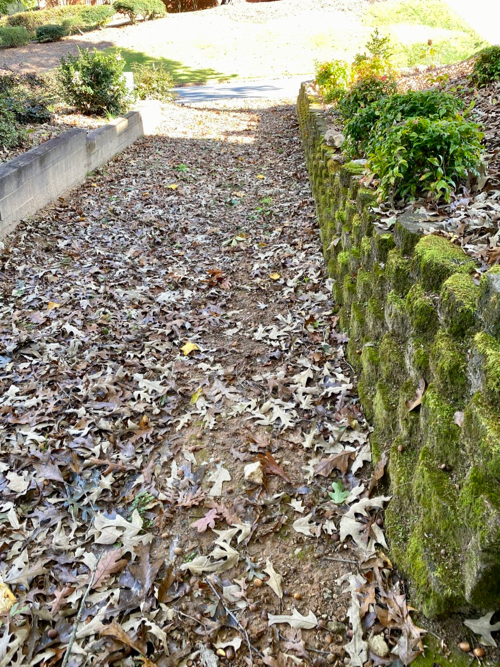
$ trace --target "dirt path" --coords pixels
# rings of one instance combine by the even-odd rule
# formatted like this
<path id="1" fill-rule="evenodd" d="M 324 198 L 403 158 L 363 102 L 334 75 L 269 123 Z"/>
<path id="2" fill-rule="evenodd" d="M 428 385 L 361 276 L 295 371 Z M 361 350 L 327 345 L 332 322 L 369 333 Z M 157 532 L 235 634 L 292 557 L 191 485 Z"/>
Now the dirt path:
<path id="1" fill-rule="evenodd" d="M 17 599 L 15 621 L 0 628 L 0 661 L 10 650 L 10 665 L 40 664 L 59 665 L 72 635 L 76 639 L 69 665 L 126 665 L 142 654 L 144 665 L 215 665 L 219 659 L 247 666 L 251 652 L 254 663 L 279 667 L 302 660 L 315 664 L 343 664 L 347 649 L 355 666 L 367 661 L 366 626 L 384 642 L 374 613 L 361 629 L 359 605 L 367 612 L 377 590 L 380 610 L 393 605 L 389 645 L 398 642 L 398 620 L 413 632 L 404 599 L 393 585 L 381 595 L 389 566 L 374 550 L 383 541 L 382 499 L 370 485 L 368 431 L 344 354 L 345 337 L 338 330 L 292 105 L 226 102 L 200 108 L 171 106 L 160 135 L 143 139 L 93 176 L 80 188 L 19 227 L 1 254 L 0 496 L 3 527 L 0 574 Z M 247 465 L 255 466 L 250 480 L 244 478 Z M 275 614 L 288 615 L 288 622 L 276 623 Z"/>

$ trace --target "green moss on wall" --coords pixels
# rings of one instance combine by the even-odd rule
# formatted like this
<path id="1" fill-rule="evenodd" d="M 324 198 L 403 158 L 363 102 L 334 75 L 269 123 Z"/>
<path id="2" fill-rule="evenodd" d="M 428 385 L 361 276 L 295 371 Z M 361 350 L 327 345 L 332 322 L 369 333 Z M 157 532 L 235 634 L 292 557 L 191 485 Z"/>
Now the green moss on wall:
<path id="1" fill-rule="evenodd" d="M 475 263 L 459 248 L 446 239 L 439 236 L 429 235 L 421 239 L 415 247 L 413 265 L 413 269 L 421 282 L 425 291 L 435 291 L 439 290 L 443 282 L 455 273 L 472 273 L 475 269 Z"/>

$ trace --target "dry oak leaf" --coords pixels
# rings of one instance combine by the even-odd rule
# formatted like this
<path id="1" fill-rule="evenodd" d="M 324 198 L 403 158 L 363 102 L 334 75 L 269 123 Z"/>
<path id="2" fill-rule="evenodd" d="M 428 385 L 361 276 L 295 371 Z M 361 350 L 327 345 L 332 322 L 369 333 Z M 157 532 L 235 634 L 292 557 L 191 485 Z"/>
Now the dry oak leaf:
<path id="1" fill-rule="evenodd" d="M 316 627 L 317 623 L 317 618 L 311 610 L 306 617 L 302 615 L 294 608 L 292 608 L 292 615 L 278 615 L 268 614 L 268 625 L 286 623 L 296 629 L 312 629 Z"/>
<path id="2" fill-rule="evenodd" d="M 406 406 L 408 411 L 412 411 L 422 403 L 423 396 L 426 388 L 426 384 L 424 378 L 420 378 L 418 387 L 417 387 L 415 395 L 413 399 L 406 401 Z"/>
<path id="3" fill-rule="evenodd" d="M 304 517 L 301 517 L 294 522 L 292 526 L 295 531 L 310 537 L 318 537 L 321 533 L 321 526 L 311 522 L 312 512 Z"/>
<path id="4" fill-rule="evenodd" d="M 118 572 L 124 568 L 128 561 L 122 558 L 122 549 L 112 549 L 106 553 L 103 554 L 98 563 L 94 576 L 93 583 L 91 589 L 99 588 L 111 574 Z"/>
<path id="5" fill-rule="evenodd" d="M 125 644 L 139 653 L 142 654 L 146 651 L 142 646 L 130 638 L 123 628 L 119 624 L 112 620 L 111 624 L 102 629 L 99 634 L 102 636 L 111 636 Z"/>
<path id="6" fill-rule="evenodd" d="M 192 523 L 189 527 L 193 527 L 197 529 L 198 533 L 203 533 L 209 528 L 214 528 L 216 519 L 219 517 L 219 512 L 215 509 L 210 509 L 205 516 Z"/>
<path id="7" fill-rule="evenodd" d="M 497 644 L 491 633 L 500 630 L 500 621 L 492 625 L 491 620 L 495 612 L 489 612 L 479 619 L 468 619 L 464 621 L 464 624 L 476 634 L 480 635 L 480 643 L 487 646 L 496 647 Z"/>
<path id="8" fill-rule="evenodd" d="M 282 580 L 282 576 L 275 571 L 273 566 L 269 558 L 266 563 L 266 568 L 262 571 L 269 575 L 269 579 L 265 582 L 275 593 L 280 599 L 283 597 Z"/>
<path id="9" fill-rule="evenodd" d="M 225 481 L 230 481 L 231 477 L 229 472 L 226 468 L 221 467 L 210 475 L 207 479 L 208 482 L 213 483 L 213 487 L 211 489 L 207 494 L 211 497 L 218 497 L 222 496 L 222 486 Z"/>
<path id="10" fill-rule="evenodd" d="M 315 475 L 320 475 L 326 477 L 328 477 L 334 469 L 338 469 L 342 474 L 346 474 L 349 467 L 349 463 L 356 455 L 355 451 L 345 449 L 345 450 L 326 459 L 323 459 L 315 466 L 314 471 Z"/>

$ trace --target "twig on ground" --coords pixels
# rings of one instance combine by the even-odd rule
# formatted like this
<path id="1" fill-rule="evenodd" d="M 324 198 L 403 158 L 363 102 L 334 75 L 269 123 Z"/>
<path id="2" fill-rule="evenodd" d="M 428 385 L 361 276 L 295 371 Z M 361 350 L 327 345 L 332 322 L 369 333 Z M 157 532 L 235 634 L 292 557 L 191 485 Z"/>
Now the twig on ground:
<path id="1" fill-rule="evenodd" d="M 72 647 L 76 638 L 77 631 L 84 609 L 86 600 L 94 583 L 96 571 L 103 554 L 102 550 L 91 572 L 91 578 L 81 601 L 76 619 L 74 623 L 73 628 L 64 656 L 63 662 L 61 667 L 66 667 L 68 663 Z"/>
<path id="2" fill-rule="evenodd" d="M 359 562 L 357 560 L 341 558 L 330 557 L 328 556 L 322 556 L 325 560 L 338 562 L 349 563 L 355 564 L 359 566 Z"/>
<path id="3" fill-rule="evenodd" d="M 251 660 L 252 652 L 255 652 L 260 658 L 264 658 L 264 655 L 250 643 L 247 631 L 245 629 L 234 615 L 228 608 L 225 604 L 222 597 L 216 589 L 207 577 L 205 580 L 217 597 L 219 601 L 228 615 L 233 619 L 237 626 L 237 627 L 243 635 L 245 639 L 249 652 Z"/>

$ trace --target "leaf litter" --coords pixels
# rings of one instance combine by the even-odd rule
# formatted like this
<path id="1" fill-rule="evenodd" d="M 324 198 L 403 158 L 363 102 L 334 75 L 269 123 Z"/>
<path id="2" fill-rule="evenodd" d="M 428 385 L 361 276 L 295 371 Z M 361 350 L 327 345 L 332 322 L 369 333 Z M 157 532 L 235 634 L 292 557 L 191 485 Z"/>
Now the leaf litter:
<path id="1" fill-rule="evenodd" d="M 345 360 L 346 336 L 340 331 L 322 256 L 293 105 L 255 101 L 166 107 L 161 133 L 138 141 L 74 191 L 21 225 L 4 244 L 0 257 L 3 287 L 0 324 L 1 393 L 0 514 L 2 518 L 0 664 L 78 667 L 84 665 L 217 665 L 224 660 L 242 664 L 359 664 L 370 653 L 372 634 L 385 635 L 391 654 L 375 664 L 410 663 L 421 650 L 421 631 L 413 625 L 402 585 L 384 554 L 383 509 L 389 497 L 372 495 L 384 473 L 383 465 L 371 476 L 368 426 L 356 395 L 356 380 Z M 258 464 L 263 484 L 245 480 L 245 466 Z"/>

